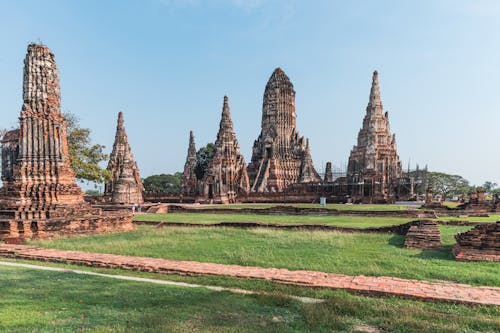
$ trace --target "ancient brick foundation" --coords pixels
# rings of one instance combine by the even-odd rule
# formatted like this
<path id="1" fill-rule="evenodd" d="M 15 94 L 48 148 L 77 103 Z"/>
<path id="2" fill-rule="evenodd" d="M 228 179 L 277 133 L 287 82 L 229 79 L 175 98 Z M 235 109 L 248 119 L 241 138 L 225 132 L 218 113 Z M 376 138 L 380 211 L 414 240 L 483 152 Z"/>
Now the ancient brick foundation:
<path id="1" fill-rule="evenodd" d="M 305 208 L 289 206 L 276 206 L 268 208 L 199 208 L 177 205 L 169 205 L 168 212 L 179 213 L 200 213 L 223 214 L 245 214 L 268 215 L 295 215 L 306 216 L 310 215 L 319 216 L 337 216 L 341 215 L 375 217 L 393 217 L 416 218 L 435 218 L 435 215 L 433 211 L 404 210 L 386 211 L 367 211 L 341 210 L 321 208 Z"/>
<path id="2" fill-rule="evenodd" d="M 404 246 L 408 248 L 429 249 L 441 247 L 441 237 L 438 224 L 436 222 L 428 220 L 423 220 L 411 226 L 406 234 L 406 237 Z"/>
<path id="3" fill-rule="evenodd" d="M 123 212 L 104 212 L 103 214 L 80 217 L 68 218 L 58 218 L 39 220 L 0 220 L 0 240 L 8 237 L 26 239 L 43 239 L 82 236 L 87 235 L 135 230 L 135 226 L 132 222 L 131 214 Z"/>
<path id="4" fill-rule="evenodd" d="M 500 262 L 500 222 L 494 223 L 486 223 L 478 225 L 470 231 L 455 235 L 456 243 L 452 251 L 456 259 L 460 261 L 485 261 Z"/>

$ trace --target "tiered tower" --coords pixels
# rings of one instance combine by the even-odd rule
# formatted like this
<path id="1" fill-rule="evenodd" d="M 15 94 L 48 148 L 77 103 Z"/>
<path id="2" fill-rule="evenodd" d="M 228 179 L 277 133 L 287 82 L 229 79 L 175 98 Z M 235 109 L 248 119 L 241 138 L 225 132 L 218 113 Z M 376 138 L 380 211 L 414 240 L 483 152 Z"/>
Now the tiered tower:
<path id="1" fill-rule="evenodd" d="M 214 158 L 209 162 L 207 170 L 203 180 L 203 197 L 212 200 L 217 203 L 234 203 L 238 195 L 249 193 L 249 179 L 247 173 L 247 166 L 243 156 L 240 152 L 240 148 L 233 128 L 227 96 L 224 97 L 222 112 L 219 130 L 214 146 Z"/>
<path id="2" fill-rule="evenodd" d="M 124 125 L 123 113 L 119 111 L 118 116 L 115 138 L 111 155 L 108 163 L 107 170 L 111 173 L 112 177 L 111 181 L 105 185 L 105 194 L 111 196 L 112 203 L 119 204 L 132 204 L 137 205 L 143 203 L 143 194 L 144 188 L 140 178 L 138 166 L 134 159 L 128 140 Z"/>
<path id="3" fill-rule="evenodd" d="M 188 152 L 187 155 L 183 173 L 181 179 L 181 194 L 184 196 L 196 196 L 198 193 L 198 182 L 196 174 L 196 169 L 198 161 L 194 138 L 193 131 L 190 131 Z"/>
<path id="4" fill-rule="evenodd" d="M 19 119 L 21 128 L 7 133 L 2 141 L 2 176 L 3 186 L 0 192 L 0 206 L 4 209 L 11 209 L 17 211 L 16 218 L 43 218 L 65 213 L 58 209 L 62 205 L 75 208 L 84 203 L 82 191 L 75 181 L 74 173 L 70 165 L 66 132 L 66 122 L 60 110 L 60 91 L 58 73 L 54 56 L 46 46 L 30 43 L 24 63 L 23 96 L 23 104 Z"/>
<path id="5" fill-rule="evenodd" d="M 347 179 L 351 196 L 355 201 L 376 202 L 386 202 L 395 200 L 395 190 L 398 180 L 402 175 L 402 168 L 397 151 L 395 134 L 391 134 L 389 123 L 388 113 L 383 111 L 378 78 L 378 72 L 374 71 L 369 101 L 361 130 L 359 131 L 357 145 L 353 147 L 349 158 L 347 174 Z"/>
<path id="6" fill-rule="evenodd" d="M 58 73 L 54 56 L 46 45 L 30 44 L 24 61 L 23 104 L 19 119 L 21 128 L 6 133 L 2 141 L 2 176 L 3 186 L 0 190 L 0 238 L 9 237 L 37 238 L 54 237 L 78 234 L 87 234 L 134 229 L 130 214 L 122 212 L 105 213 L 99 208 L 94 208 L 84 201 L 82 191 L 76 183 L 74 173 L 70 165 L 66 132 L 66 122 L 60 110 L 60 93 Z"/>
<path id="7" fill-rule="evenodd" d="M 261 134 L 254 143 L 252 158 L 248 171 L 251 183 L 251 192 L 278 192 L 293 184 L 300 182 L 320 182 L 320 178 L 314 168 L 307 140 L 299 135 L 296 129 L 295 94 L 294 88 L 290 80 L 281 68 L 277 68 L 271 76 L 266 86 L 263 99 Z"/>

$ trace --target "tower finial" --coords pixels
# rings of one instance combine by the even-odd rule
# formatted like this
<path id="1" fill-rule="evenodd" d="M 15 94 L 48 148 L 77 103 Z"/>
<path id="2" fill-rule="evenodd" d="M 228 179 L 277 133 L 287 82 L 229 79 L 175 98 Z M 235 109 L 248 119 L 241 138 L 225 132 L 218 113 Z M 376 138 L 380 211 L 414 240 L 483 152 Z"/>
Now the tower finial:
<path id="1" fill-rule="evenodd" d="M 378 78 L 378 72 L 376 69 L 373 73 L 372 80 L 372 84 L 370 94 L 369 102 L 368 106 L 369 108 L 382 107 L 382 103 L 380 94 L 380 90 Z"/>

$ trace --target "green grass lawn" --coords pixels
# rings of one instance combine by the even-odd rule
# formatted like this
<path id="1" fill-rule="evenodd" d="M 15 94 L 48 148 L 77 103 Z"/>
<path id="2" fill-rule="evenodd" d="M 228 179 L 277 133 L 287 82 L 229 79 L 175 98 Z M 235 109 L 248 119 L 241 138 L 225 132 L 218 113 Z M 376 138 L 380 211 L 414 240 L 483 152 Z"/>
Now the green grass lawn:
<path id="1" fill-rule="evenodd" d="M 416 219 L 412 218 L 382 217 L 348 216 L 307 216 L 285 215 L 267 215 L 245 214 L 225 214 L 197 213 L 160 213 L 158 214 L 141 214 L 134 216 L 134 220 L 139 221 L 154 221 L 173 222 L 196 223 L 206 224 L 222 222 L 259 222 L 281 224 L 327 224 L 340 226 L 361 227 L 386 226 L 405 223 Z"/>
<path id="2" fill-rule="evenodd" d="M 304 208 L 323 208 L 341 210 L 355 210 L 366 211 L 373 210 L 377 211 L 398 210 L 407 210 L 409 206 L 405 205 L 385 204 L 328 204 L 324 207 L 321 207 L 318 202 L 313 204 L 299 203 L 285 203 L 287 204 L 279 203 L 247 203 L 243 204 L 236 204 L 218 205 L 202 206 L 217 209 L 232 209 L 251 208 L 258 209 L 269 208 L 277 206 L 290 206 Z"/>
<path id="3" fill-rule="evenodd" d="M 486 217 L 479 217 L 461 216 L 455 217 L 457 216 L 441 216 L 436 220 L 445 221 L 454 221 L 458 220 L 461 221 L 482 222 L 493 222 L 500 221 L 500 214 L 490 214 Z"/>
<path id="4" fill-rule="evenodd" d="M 454 242 L 453 235 L 471 228 L 464 227 L 440 226 L 445 247 L 437 250 L 420 250 L 403 248 L 404 237 L 399 235 L 325 232 L 311 232 L 258 229 L 246 230 L 227 228 L 214 229 L 206 228 L 156 228 L 149 226 L 139 226 L 137 231 L 125 233 L 32 242 L 30 243 L 51 248 L 163 258 L 255 266 L 313 270 L 352 275 L 361 274 L 375 276 L 381 275 L 430 280 L 442 280 L 479 285 L 500 286 L 500 265 L 496 263 L 466 263 L 454 261 L 450 248 Z"/>
<path id="5" fill-rule="evenodd" d="M 226 292 L 215 292 L 200 288 L 195 289 L 171 286 L 155 285 L 142 282 L 120 281 L 107 278 L 0 266 L 0 289 L 2 293 L 0 300 L 0 331 L 4 332 L 339 332 L 354 331 L 361 327 L 390 332 L 494 332 L 500 330 L 499 311 L 498 307 L 456 305 L 438 302 L 428 302 L 400 299 L 395 297 L 381 298 L 352 295 L 342 291 L 329 291 L 328 300 L 319 304 L 305 304 L 287 298 L 280 294 L 243 296 Z"/>

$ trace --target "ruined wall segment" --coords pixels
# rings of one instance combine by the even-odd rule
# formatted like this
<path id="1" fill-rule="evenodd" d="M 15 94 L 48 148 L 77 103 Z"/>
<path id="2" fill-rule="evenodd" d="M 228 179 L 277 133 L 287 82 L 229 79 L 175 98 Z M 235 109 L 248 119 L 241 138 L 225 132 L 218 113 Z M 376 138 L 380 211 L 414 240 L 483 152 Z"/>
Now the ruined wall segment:
<path id="1" fill-rule="evenodd" d="M 111 155 L 108 164 L 107 169 L 112 175 L 111 181 L 105 185 L 105 194 L 111 196 L 112 203 L 119 204 L 133 204 L 137 205 L 143 203 L 143 194 L 144 188 L 140 178 L 139 169 L 131 151 L 124 125 L 123 113 L 119 111 L 118 116 L 115 138 Z"/>
<path id="2" fill-rule="evenodd" d="M 321 180 L 313 165 L 308 142 L 305 138 L 300 136 L 296 129 L 295 92 L 293 85 L 288 77 L 281 68 L 277 68 L 271 76 L 266 86 L 263 99 L 261 133 L 254 143 L 251 162 L 248 168 L 252 192 L 279 192 L 293 184 L 303 182 L 320 182 Z"/>

